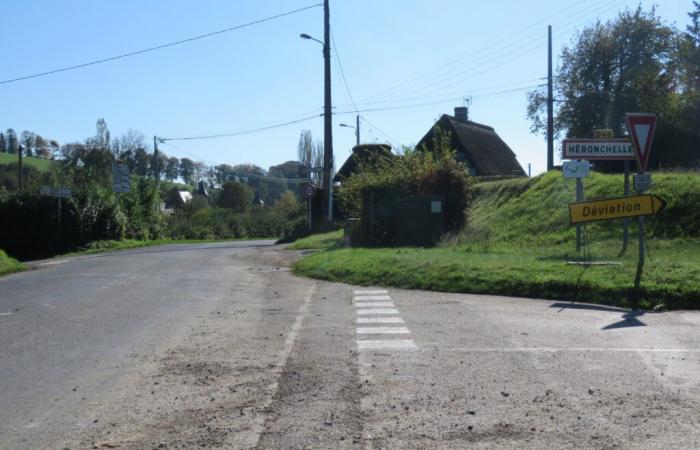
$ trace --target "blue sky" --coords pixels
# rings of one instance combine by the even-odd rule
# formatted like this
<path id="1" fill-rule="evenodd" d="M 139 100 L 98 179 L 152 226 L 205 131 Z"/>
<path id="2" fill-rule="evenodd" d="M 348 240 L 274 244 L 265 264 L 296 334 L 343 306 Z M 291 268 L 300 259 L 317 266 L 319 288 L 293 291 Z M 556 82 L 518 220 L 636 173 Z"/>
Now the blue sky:
<path id="1" fill-rule="evenodd" d="M 340 60 L 354 105 L 361 111 L 361 141 L 411 145 L 418 141 L 442 113 L 449 113 L 471 95 L 470 119 L 493 126 L 515 153 L 525 169 L 530 162 L 536 174 L 546 167 L 545 141 L 529 132 L 530 123 L 525 117 L 525 87 L 543 83 L 546 72 L 546 27 L 553 25 L 555 65 L 561 46 L 570 43 L 575 32 L 599 19 L 605 21 L 626 8 L 635 8 L 639 2 L 623 0 L 496 1 L 432 0 L 331 0 L 331 26 L 335 42 L 333 61 L 334 147 L 337 168 L 346 159 L 355 140 L 353 129 L 339 127 L 338 123 L 354 124 L 355 113 L 337 65 Z M 193 42 L 98 65 L 0 86 L 0 129 L 30 130 L 64 143 L 92 136 L 97 118 L 105 117 L 113 136 L 134 128 L 147 136 L 182 137 L 243 131 L 321 114 L 323 102 L 323 64 L 320 44 L 298 38 L 301 32 L 323 39 L 323 8 L 317 7 L 283 18 Z M 259 0 L 124 0 L 116 1 L 74 0 L 31 0 L 5 3 L 0 38 L 3 44 L 0 81 L 130 52 L 226 28 L 314 4 L 314 0 L 263 1 Z M 320 117 L 272 130 L 228 138 L 169 142 L 161 147 L 167 154 L 198 159 L 210 164 L 254 163 L 265 168 L 295 158 L 300 130 L 309 129 L 318 140 L 323 137 L 323 121 Z M 685 29 L 692 0 L 661 0 L 656 11 L 666 21 Z M 642 8 L 649 9 L 654 2 L 641 1 Z"/>

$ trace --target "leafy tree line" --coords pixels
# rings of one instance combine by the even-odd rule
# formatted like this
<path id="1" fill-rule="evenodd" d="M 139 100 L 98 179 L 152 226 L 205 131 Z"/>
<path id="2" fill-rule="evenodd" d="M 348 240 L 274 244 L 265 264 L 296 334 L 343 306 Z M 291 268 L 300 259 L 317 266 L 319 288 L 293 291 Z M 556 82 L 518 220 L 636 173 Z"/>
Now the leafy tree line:
<path id="1" fill-rule="evenodd" d="M 144 240 L 163 238 L 214 239 L 300 235 L 308 231 L 304 209 L 290 186 L 299 187 L 290 179 L 304 176 L 299 163 L 291 161 L 265 170 L 250 164 L 233 166 L 223 165 L 209 167 L 188 158 L 177 159 L 159 152 L 157 158 L 148 148 L 143 134 L 130 130 L 122 136 L 112 137 L 104 119 L 99 119 L 93 137 L 59 146 L 50 156 L 54 161 L 48 172 L 42 172 L 30 165 L 23 165 L 23 191 L 18 193 L 17 163 L 0 165 L 0 219 L 4 225 L 0 237 L 0 247 L 19 258 L 41 257 L 67 251 L 101 240 L 137 239 Z M 162 200 L 184 188 L 172 182 L 181 178 L 191 184 L 201 182 L 210 188 L 206 196 L 199 188 L 190 202 L 177 204 L 174 212 L 167 214 L 162 210 Z M 111 166 L 116 162 L 127 164 L 131 169 L 131 191 L 115 195 L 112 188 Z M 71 187 L 73 198 L 61 200 L 61 213 L 57 199 L 38 195 L 37 191 L 42 185 Z M 34 144 L 26 147 L 34 152 L 40 140 L 34 138 Z M 14 148 L 14 133 L 8 133 L 10 147 Z M 17 143 L 16 150 L 28 155 L 21 144 Z"/>
<path id="2" fill-rule="evenodd" d="M 626 112 L 656 112 L 659 118 L 650 165 L 654 167 L 700 167 L 700 133 L 697 127 L 700 121 L 700 2 L 693 1 L 693 10 L 689 14 L 692 23 L 684 30 L 678 30 L 657 16 L 654 8 L 646 12 L 640 7 L 633 11 L 624 11 L 613 20 L 585 28 L 574 38 L 572 43 L 562 49 L 554 80 L 555 116 L 555 132 L 558 137 L 592 137 L 594 128 L 611 128 L 618 138 L 626 135 L 625 116 Z M 527 117 L 531 120 L 533 132 L 546 134 L 546 92 L 544 87 L 528 93 Z M 619 169 L 620 162 L 597 162 L 596 166 L 611 170 Z"/>

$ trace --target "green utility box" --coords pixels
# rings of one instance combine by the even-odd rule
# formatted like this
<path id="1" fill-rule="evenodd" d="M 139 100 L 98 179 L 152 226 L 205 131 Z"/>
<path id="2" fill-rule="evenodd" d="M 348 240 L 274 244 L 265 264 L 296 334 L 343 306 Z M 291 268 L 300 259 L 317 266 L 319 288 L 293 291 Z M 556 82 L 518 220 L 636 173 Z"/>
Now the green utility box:
<path id="1" fill-rule="evenodd" d="M 440 196 L 418 196 L 402 199 L 397 202 L 396 213 L 397 241 L 397 246 L 421 246 L 426 247 L 435 245 L 438 243 L 443 232 L 444 222 L 444 197 Z"/>

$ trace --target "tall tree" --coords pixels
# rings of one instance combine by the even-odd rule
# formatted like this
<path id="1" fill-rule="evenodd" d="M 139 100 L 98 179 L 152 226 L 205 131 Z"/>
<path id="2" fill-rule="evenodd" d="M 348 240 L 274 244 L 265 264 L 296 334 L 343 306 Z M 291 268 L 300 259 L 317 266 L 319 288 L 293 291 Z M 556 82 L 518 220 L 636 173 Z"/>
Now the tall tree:
<path id="1" fill-rule="evenodd" d="M 7 145 L 4 134 L 0 132 L 0 153 L 6 153 L 8 152 L 7 147 Z"/>
<path id="2" fill-rule="evenodd" d="M 242 183 L 232 181 L 228 181 L 223 184 L 221 192 L 218 198 L 218 205 L 222 207 L 229 208 L 235 212 L 242 213 L 249 211 L 251 207 L 253 198 L 253 192 L 249 187 Z"/>
<path id="3" fill-rule="evenodd" d="M 35 133 L 28 131 L 23 131 L 21 134 L 21 143 L 24 149 L 24 154 L 29 157 L 33 157 L 33 150 L 35 146 Z"/>
<path id="4" fill-rule="evenodd" d="M 313 142 L 311 130 L 303 130 L 300 135 L 300 136 L 297 148 L 299 162 L 308 168 L 322 167 L 323 163 L 323 144 L 319 141 Z M 322 181 L 322 173 L 318 172 L 314 172 L 311 176 L 315 183 L 320 184 Z"/>
<path id="5" fill-rule="evenodd" d="M 166 180 L 171 181 L 171 182 L 177 179 L 179 174 L 179 168 L 180 162 L 177 157 L 169 157 L 165 165 L 164 175 Z"/>
<path id="6" fill-rule="evenodd" d="M 16 133 L 12 128 L 8 128 L 6 131 L 7 148 L 7 152 L 13 154 L 17 154 L 19 144 Z"/>
<path id="7" fill-rule="evenodd" d="M 181 158 L 180 160 L 179 173 L 181 179 L 187 184 L 194 185 L 194 161 L 188 158 Z"/>
<path id="8" fill-rule="evenodd" d="M 143 148 L 139 148 L 134 151 L 134 159 L 135 167 L 134 172 L 138 175 L 143 177 L 148 175 L 149 171 L 150 163 L 150 157 L 148 153 Z"/>
<path id="9" fill-rule="evenodd" d="M 677 31 L 662 22 L 653 9 L 644 12 L 639 6 L 635 11 L 623 11 L 614 20 L 587 27 L 578 34 L 571 45 L 562 48 L 559 66 L 555 78 L 555 98 L 559 99 L 556 105 L 555 118 L 555 131 L 558 136 L 563 135 L 580 138 L 591 137 L 595 128 L 612 128 L 616 136 L 621 137 L 626 134 L 625 117 L 626 112 L 658 112 L 663 126 L 657 130 L 657 137 L 661 140 L 667 135 L 673 135 L 679 125 L 673 112 L 673 101 L 677 86 L 677 66 L 674 56 Z M 528 94 L 527 114 L 532 123 L 531 131 L 545 135 L 546 130 L 546 95 L 543 87 Z M 652 153 L 652 158 L 663 158 L 670 157 L 672 150 Z M 617 168 L 620 164 L 600 162 L 597 167 Z"/>

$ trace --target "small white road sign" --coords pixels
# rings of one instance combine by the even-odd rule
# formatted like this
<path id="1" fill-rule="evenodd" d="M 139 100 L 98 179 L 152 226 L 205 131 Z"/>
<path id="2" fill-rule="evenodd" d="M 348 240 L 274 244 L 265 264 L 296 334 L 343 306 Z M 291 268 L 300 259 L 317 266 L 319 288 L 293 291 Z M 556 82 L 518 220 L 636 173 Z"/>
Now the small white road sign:
<path id="1" fill-rule="evenodd" d="M 563 163 L 562 170 L 564 178 L 584 178 L 589 176 L 590 170 L 590 162 L 583 160 L 580 161 L 576 160 L 570 161 L 564 161 Z"/>

